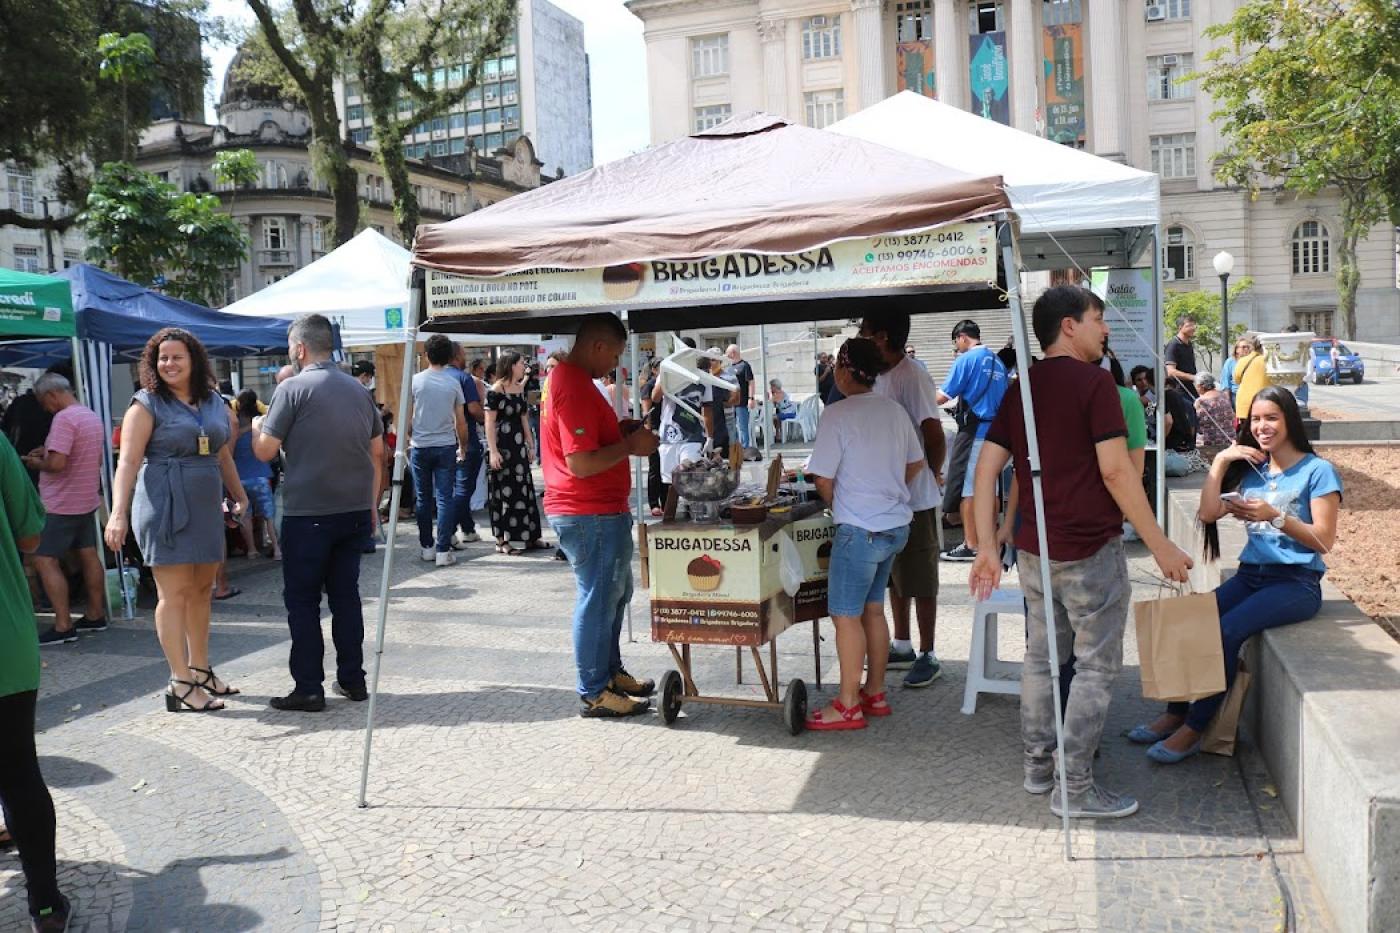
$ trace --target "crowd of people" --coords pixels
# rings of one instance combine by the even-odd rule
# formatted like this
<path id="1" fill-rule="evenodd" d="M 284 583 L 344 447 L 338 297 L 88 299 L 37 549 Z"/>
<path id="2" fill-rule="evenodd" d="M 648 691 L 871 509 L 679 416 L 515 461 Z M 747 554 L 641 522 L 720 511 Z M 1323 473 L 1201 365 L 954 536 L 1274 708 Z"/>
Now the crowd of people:
<path id="1" fill-rule="evenodd" d="M 1205 450 L 1211 460 L 1198 512 L 1218 557 L 1215 523 L 1230 514 L 1248 525 L 1240 572 L 1216 592 L 1229 684 L 1244 640 L 1266 628 L 1303 621 L 1319 611 L 1324 556 L 1334 543 L 1342 487 L 1336 471 L 1311 450 L 1293 394 L 1267 385 L 1261 346 L 1241 339 L 1220 376 L 1197 370 L 1188 318 L 1165 349 L 1167 391 L 1157 400 L 1152 371 L 1140 366 L 1126 375 L 1110 350 L 1102 300 L 1083 288 L 1064 284 L 1041 294 L 1031 313 L 1042 356 L 1026 360 L 1039 439 L 1047 553 L 1040 545 L 1016 355 L 987 348 L 975 321 L 961 321 L 950 332 L 956 359 L 938 385 L 909 343 L 910 317 L 892 298 L 868 301 L 857 335 L 817 360 L 814 374 L 822 411 L 806 472 L 835 520 L 828 599 L 840 665 L 839 691 L 806 722 L 813 731 L 851 731 L 892 713 L 886 671 L 903 671 L 903 687 L 927 687 L 943 673 L 935 649 L 940 560 L 970 561 L 970 590 L 985 599 L 1014 561 L 1029 606 L 1021 708 L 1025 791 L 1051 795 L 1050 810 L 1076 817 L 1125 817 L 1138 802 L 1097 783 L 1093 768 L 1121 652 L 1131 593 L 1122 538 L 1130 526 L 1166 579 L 1184 580 L 1193 560 L 1165 537 L 1148 501 L 1146 451 L 1157 405 L 1164 405 L 1163 453 Z M 329 604 L 336 666 L 331 691 L 354 702 L 367 699 L 359 576 L 361 555 L 374 550 L 396 437 L 393 416 L 373 400 L 375 365 L 362 360 L 348 372 L 332 361 L 333 327 L 319 314 L 295 322 L 276 390 L 265 405 L 252 390 L 220 393 L 208 355 L 194 334 L 172 327 L 153 334 L 140 357 L 140 386 L 123 414 L 111 509 L 102 535 L 112 551 L 133 551 L 154 577 L 156 633 L 170 673 L 162 704 L 171 712 L 215 713 L 240 690 L 217 674 L 210 653 L 210 610 L 228 553 L 225 529 L 232 522 L 246 552 L 279 559 L 290 638 L 291 691 L 269 701 L 277 711 L 318 712 L 326 706 L 321 603 Z M 664 391 L 656 361 L 637 376 L 640 421 L 617 416 L 631 396 L 618 368 L 627 333 L 616 317 L 600 313 L 583 320 L 571 350 L 550 355 L 540 373 L 516 352 L 468 362 L 467 349 L 436 333 L 427 339 L 403 425 L 421 556 L 441 568 L 480 537 L 471 507 L 484 473 L 491 537 L 501 555 L 544 549 L 547 522 L 577 582 L 572 631 L 580 715 L 608 719 L 645 713 L 656 685 L 626 671 L 619 634 L 632 591 L 631 457 L 648 458 L 651 515 L 662 514 L 674 467 L 731 437 L 751 449 L 760 387 L 737 345 L 696 352 L 696 369 L 720 378 Z M 53 810 L 32 740 L 41 648 L 106 628 L 104 565 L 96 544 L 105 425 L 76 397 L 70 375 L 50 370 L 7 411 L 0 449 L 0 741 L 0 787 L 9 835 L 19 847 L 35 921 L 69 910 L 55 883 Z M 1172 765 L 1193 755 L 1222 695 L 1168 708 L 1130 733 L 1156 762 Z M 1048 560 L 1061 676 L 1052 677 L 1041 571 Z M 794 402 L 775 378 L 764 389 L 776 437 Z M 939 554 L 937 523 L 958 516 L 964 540 Z M 1052 686 L 1065 685 L 1063 743 L 1056 741 Z M 37 633 L 30 596 L 47 599 L 54 625 Z M 1063 758 L 1069 798 L 1054 785 L 1054 754 Z M 81 579 L 85 613 L 74 619 L 72 573 Z M 941 406 L 951 406 L 957 431 L 946 445 Z M 543 509 L 535 488 L 535 463 L 543 470 Z M 35 579 L 26 579 L 20 555 L 30 555 Z"/>

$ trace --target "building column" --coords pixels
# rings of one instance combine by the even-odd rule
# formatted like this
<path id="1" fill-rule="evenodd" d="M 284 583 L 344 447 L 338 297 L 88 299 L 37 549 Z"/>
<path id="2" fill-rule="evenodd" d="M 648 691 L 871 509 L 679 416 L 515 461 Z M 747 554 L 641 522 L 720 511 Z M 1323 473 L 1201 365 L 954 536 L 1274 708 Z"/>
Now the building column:
<path id="1" fill-rule="evenodd" d="M 1010 16 L 1008 50 L 1011 88 L 1012 126 L 1020 130 L 1037 135 L 1036 114 L 1039 104 L 1037 74 L 1041 66 L 1041 57 L 1037 53 L 1038 42 L 1035 27 L 1034 0 L 1010 0 Z"/>
<path id="2" fill-rule="evenodd" d="M 1090 93 L 1090 118 L 1093 127 L 1090 140 L 1092 152 L 1103 157 L 1126 162 L 1126 144 L 1124 136 L 1123 89 L 1121 3 L 1117 0 L 1089 0 L 1089 50 L 1088 57 Z"/>
<path id="3" fill-rule="evenodd" d="M 761 17 L 757 23 L 757 30 L 761 41 L 764 89 L 764 109 L 772 115 L 788 117 L 786 71 L 787 67 L 785 42 L 787 25 L 781 17 Z"/>
<path id="4" fill-rule="evenodd" d="M 314 258 L 312 254 L 312 226 L 316 221 L 316 217 L 309 215 L 301 215 L 297 218 L 299 223 L 298 232 L 298 261 L 295 268 L 299 269 L 312 262 Z"/>
<path id="5" fill-rule="evenodd" d="M 859 75 L 859 110 L 881 101 L 886 97 L 885 80 L 885 57 L 883 19 L 883 0 L 851 0 L 855 28 Z M 847 113 L 854 112 L 855 108 L 847 107 Z"/>
<path id="6" fill-rule="evenodd" d="M 968 89 L 968 73 L 964 61 L 967 44 L 967 31 L 964 18 L 958 14 L 966 8 L 963 0 L 934 0 L 935 75 L 937 99 L 944 103 L 966 110 L 969 106 Z"/>

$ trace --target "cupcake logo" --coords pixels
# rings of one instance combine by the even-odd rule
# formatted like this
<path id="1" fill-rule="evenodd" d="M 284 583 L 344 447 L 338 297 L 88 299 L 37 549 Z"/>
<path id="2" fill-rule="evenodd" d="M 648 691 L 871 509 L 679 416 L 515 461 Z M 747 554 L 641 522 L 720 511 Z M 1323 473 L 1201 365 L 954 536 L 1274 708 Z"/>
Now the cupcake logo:
<path id="1" fill-rule="evenodd" d="M 816 552 L 817 564 L 820 570 L 825 571 L 829 570 L 832 552 L 832 544 L 829 539 L 820 545 Z"/>
<path id="2" fill-rule="evenodd" d="M 722 579 L 723 571 L 723 564 L 708 555 L 703 555 L 691 561 L 687 566 L 688 581 L 693 590 L 701 592 L 711 592 L 718 589 Z"/>

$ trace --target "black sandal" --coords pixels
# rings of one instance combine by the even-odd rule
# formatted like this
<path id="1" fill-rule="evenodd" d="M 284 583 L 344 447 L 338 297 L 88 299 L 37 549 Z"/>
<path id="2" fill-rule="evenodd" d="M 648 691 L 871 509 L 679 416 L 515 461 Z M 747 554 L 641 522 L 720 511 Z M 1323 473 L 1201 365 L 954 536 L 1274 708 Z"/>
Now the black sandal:
<path id="1" fill-rule="evenodd" d="M 211 699 L 203 706 L 196 706 L 188 701 L 188 697 L 197 689 L 202 689 L 198 684 L 173 678 L 169 682 L 169 686 L 164 695 L 167 712 L 207 712 L 221 710 L 225 708 L 223 703 L 216 699 Z M 183 694 L 175 692 L 177 684 L 189 687 Z"/>
<path id="2" fill-rule="evenodd" d="M 213 684 L 216 678 L 212 667 L 207 669 L 189 666 L 189 670 L 198 675 L 195 680 L 196 685 L 210 695 L 219 697 L 237 695 L 241 693 L 239 689 L 230 687 L 225 683 L 225 689 L 221 691 L 213 688 Z"/>

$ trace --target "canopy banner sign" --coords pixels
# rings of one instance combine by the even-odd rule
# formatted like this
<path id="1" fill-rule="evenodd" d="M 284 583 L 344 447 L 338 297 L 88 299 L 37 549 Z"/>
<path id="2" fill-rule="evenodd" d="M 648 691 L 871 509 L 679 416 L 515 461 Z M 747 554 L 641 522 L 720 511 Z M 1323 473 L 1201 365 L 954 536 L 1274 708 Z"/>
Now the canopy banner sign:
<path id="1" fill-rule="evenodd" d="M 934 56 L 931 39 L 899 41 L 896 46 L 896 57 L 897 91 L 910 90 L 927 97 L 937 98 L 934 64 Z"/>
<path id="2" fill-rule="evenodd" d="M 59 281 L 51 285 L 35 287 L 9 286 L 0 290 L 0 331 L 11 337 L 60 337 L 74 335 L 75 323 L 66 282 Z"/>
<path id="3" fill-rule="evenodd" d="M 1091 290 L 1103 300 L 1106 306 L 1104 319 L 1110 330 L 1110 345 L 1126 374 L 1139 365 L 1155 370 L 1157 350 L 1162 344 L 1159 323 L 1153 307 L 1152 268 L 1096 268 L 1091 271 Z"/>
<path id="4" fill-rule="evenodd" d="M 1046 138 L 1063 144 L 1083 141 L 1085 130 L 1084 87 L 1082 26 L 1078 24 L 1063 24 L 1044 27 L 1044 56 L 1046 99 Z"/>
<path id="5" fill-rule="evenodd" d="M 425 269 L 428 319 L 529 312 L 549 314 L 558 311 L 686 306 L 787 299 L 921 287 L 986 285 L 997 280 L 995 223 L 988 221 L 945 225 L 913 233 L 846 240 L 792 254 L 731 253 L 691 261 L 659 260 L 580 270 L 540 269 L 498 277 L 471 277 Z"/>
<path id="6" fill-rule="evenodd" d="M 971 112 L 1005 125 L 1011 125 L 1006 34 L 1003 30 L 969 36 L 970 87 Z"/>

